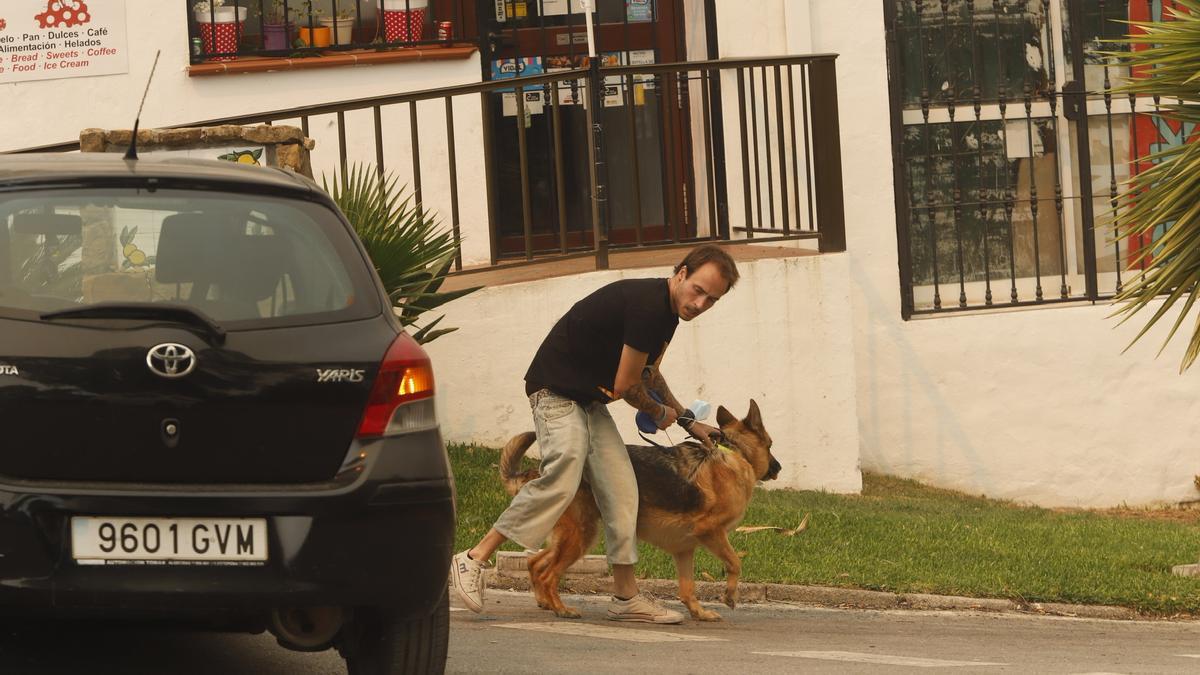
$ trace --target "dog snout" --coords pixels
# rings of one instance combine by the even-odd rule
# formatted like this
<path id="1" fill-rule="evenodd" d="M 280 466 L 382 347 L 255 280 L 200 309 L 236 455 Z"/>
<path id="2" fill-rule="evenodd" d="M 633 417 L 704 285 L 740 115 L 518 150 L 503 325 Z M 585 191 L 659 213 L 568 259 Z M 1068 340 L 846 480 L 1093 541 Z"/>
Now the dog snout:
<path id="1" fill-rule="evenodd" d="M 766 480 L 773 480 L 777 478 L 782 468 L 780 463 L 773 457 L 770 460 L 768 471 L 765 477 Z"/>

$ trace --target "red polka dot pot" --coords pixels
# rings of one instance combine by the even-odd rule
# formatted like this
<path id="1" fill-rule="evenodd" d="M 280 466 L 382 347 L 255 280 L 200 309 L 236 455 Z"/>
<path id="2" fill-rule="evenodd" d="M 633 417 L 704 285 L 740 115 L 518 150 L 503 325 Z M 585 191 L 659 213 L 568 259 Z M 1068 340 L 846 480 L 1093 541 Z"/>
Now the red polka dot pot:
<path id="1" fill-rule="evenodd" d="M 244 23 L 247 11 L 245 7 L 219 7 L 212 11 L 196 11 L 195 16 L 199 29 L 204 54 L 224 53 L 229 54 L 224 56 L 205 56 L 208 61 L 234 61 L 238 57 L 233 53 L 237 51 L 240 38 L 244 31 Z"/>
<path id="2" fill-rule="evenodd" d="M 428 13 L 428 0 L 379 0 L 377 4 L 380 10 L 383 22 L 384 37 L 387 42 L 416 42 L 424 39 L 424 30 Z"/>

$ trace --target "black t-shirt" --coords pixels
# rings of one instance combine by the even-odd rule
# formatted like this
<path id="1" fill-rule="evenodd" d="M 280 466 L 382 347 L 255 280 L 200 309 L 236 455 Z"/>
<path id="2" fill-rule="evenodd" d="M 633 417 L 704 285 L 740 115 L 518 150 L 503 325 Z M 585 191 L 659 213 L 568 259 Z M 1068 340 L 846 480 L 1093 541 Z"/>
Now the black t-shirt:
<path id="1" fill-rule="evenodd" d="M 610 283 L 577 302 L 554 326 L 539 348 L 525 376 L 527 394 L 546 387 L 581 403 L 597 401 L 608 403 L 616 399 L 611 392 L 624 344 L 648 354 L 647 364 L 655 363 L 673 336 L 679 320 L 671 308 L 667 278 L 653 279 L 627 279 Z"/>

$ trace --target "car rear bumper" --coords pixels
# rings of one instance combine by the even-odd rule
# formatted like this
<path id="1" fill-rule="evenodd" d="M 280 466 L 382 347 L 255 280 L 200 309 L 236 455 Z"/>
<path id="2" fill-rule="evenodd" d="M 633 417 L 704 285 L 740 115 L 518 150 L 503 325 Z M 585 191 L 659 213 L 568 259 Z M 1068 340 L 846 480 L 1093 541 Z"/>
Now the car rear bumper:
<path id="1" fill-rule="evenodd" d="M 297 606 L 391 606 L 413 615 L 429 614 L 443 595 L 454 538 L 454 487 L 438 432 L 406 436 L 402 445 L 389 438 L 363 445 L 372 460 L 365 465 L 362 478 L 350 486 L 325 491 L 245 490 L 217 494 L 87 490 L 0 487 L 0 611 L 48 610 L 56 614 L 105 609 L 156 612 L 210 610 L 254 611 Z M 263 518 L 267 524 L 267 561 L 251 566 L 135 564 L 109 565 L 79 565 L 72 555 L 70 518 L 78 515 L 181 518 Z"/>

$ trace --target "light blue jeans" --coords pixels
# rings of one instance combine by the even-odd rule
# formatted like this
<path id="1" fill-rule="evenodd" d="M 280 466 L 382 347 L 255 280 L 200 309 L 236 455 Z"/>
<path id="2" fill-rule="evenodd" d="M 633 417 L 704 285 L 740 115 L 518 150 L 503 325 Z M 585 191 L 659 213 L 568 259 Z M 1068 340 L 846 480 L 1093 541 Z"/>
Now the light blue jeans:
<path id="1" fill-rule="evenodd" d="M 637 530 L 638 490 L 635 475 L 624 443 L 605 405 L 598 402 L 583 405 L 543 388 L 529 397 L 541 454 L 540 477 L 524 485 L 494 525 L 495 529 L 509 539 L 530 550 L 539 548 L 574 497 L 582 480 L 586 479 L 594 494 L 605 526 L 607 557 L 610 564 L 633 564 L 637 562 Z"/>

